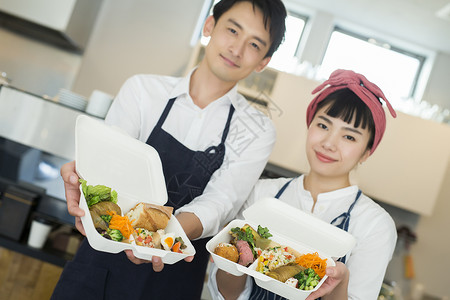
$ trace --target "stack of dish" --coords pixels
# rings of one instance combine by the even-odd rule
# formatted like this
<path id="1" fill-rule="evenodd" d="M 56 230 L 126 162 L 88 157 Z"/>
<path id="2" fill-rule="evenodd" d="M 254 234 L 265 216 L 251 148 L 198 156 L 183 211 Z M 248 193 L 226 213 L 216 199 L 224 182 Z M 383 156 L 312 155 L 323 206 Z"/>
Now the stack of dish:
<path id="1" fill-rule="evenodd" d="M 111 105 L 113 100 L 113 96 L 99 90 L 94 90 L 91 95 L 88 102 L 86 109 L 86 112 L 90 114 L 104 119 Z"/>
<path id="2" fill-rule="evenodd" d="M 58 95 L 59 103 L 79 110 L 84 111 L 86 107 L 87 103 L 87 99 L 84 97 L 66 89 L 60 89 L 59 96 Z"/>

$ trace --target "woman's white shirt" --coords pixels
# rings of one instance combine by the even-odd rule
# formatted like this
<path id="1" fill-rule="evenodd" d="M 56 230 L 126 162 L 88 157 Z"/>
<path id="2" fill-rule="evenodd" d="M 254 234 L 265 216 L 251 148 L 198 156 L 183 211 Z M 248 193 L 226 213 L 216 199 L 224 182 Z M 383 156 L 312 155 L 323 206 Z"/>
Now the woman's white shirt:
<path id="1" fill-rule="evenodd" d="M 380 206 L 363 193 L 352 211 L 349 226 L 348 232 L 354 236 L 357 242 L 355 246 L 347 256 L 346 265 L 350 272 L 350 278 L 348 290 L 349 299 L 360 300 L 377 299 L 388 264 L 391 259 L 396 243 L 397 236 L 395 223 L 389 214 Z M 313 213 L 311 211 L 314 203 L 310 193 L 304 189 L 303 182 L 304 175 L 292 181 L 281 196 L 280 200 L 311 214 L 329 223 L 342 213 L 347 211 L 355 199 L 358 191 L 358 186 L 353 186 L 327 193 L 319 194 Z M 236 218 L 243 218 L 242 211 L 262 198 L 270 196 L 274 197 L 284 184 L 291 179 L 288 178 L 281 178 L 277 179 L 267 179 L 259 180 Z M 215 295 L 216 299 L 224 299 L 219 294 L 215 277 L 217 269 L 214 264 L 211 274 L 209 286 L 211 294 Z M 250 277 L 248 278 L 246 288 L 239 299 L 247 299 L 251 291 Z"/>
<path id="2" fill-rule="evenodd" d="M 245 98 L 237 92 L 236 86 L 222 97 L 214 101 L 202 109 L 195 105 L 189 94 L 190 73 L 187 77 L 175 77 L 152 75 L 136 75 L 128 79 L 121 88 L 111 107 L 105 120 L 107 124 L 115 125 L 145 143 L 157 123 L 169 99 L 177 98 L 162 128 L 185 146 L 194 151 L 203 151 L 209 147 L 220 143 L 222 135 L 228 116 L 230 105 L 234 106 L 235 110 L 225 144 L 226 150 L 223 164 L 213 175 L 202 194 L 190 203 L 178 209 L 176 213 L 185 212 L 194 213 L 200 220 L 203 226 L 202 238 L 216 234 L 222 226 L 234 218 L 263 170 L 273 147 L 275 140 L 275 129 L 269 118 L 251 106 Z"/>

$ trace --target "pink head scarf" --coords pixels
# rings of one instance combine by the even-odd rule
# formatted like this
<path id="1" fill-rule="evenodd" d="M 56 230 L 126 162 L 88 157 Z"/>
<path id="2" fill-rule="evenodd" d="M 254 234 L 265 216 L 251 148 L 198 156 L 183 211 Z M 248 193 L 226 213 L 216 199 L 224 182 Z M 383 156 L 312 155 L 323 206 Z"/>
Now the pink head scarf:
<path id="1" fill-rule="evenodd" d="M 327 96 L 336 91 L 342 89 L 347 88 L 354 92 L 369 108 L 372 114 L 375 126 L 375 131 L 374 142 L 370 152 L 370 155 L 375 151 L 383 136 L 386 126 L 386 119 L 384 110 L 379 100 L 380 97 L 384 100 L 391 114 L 395 119 L 396 115 L 394 110 L 379 87 L 373 83 L 367 80 L 365 76 L 354 72 L 350 70 L 346 70 L 338 69 L 333 72 L 327 80 L 313 90 L 312 95 L 320 91 L 321 91 L 311 102 L 308 107 L 306 120 L 308 128 L 316 112 L 318 103 L 325 99 Z M 322 90 L 326 85 L 330 85 L 323 90 Z"/>

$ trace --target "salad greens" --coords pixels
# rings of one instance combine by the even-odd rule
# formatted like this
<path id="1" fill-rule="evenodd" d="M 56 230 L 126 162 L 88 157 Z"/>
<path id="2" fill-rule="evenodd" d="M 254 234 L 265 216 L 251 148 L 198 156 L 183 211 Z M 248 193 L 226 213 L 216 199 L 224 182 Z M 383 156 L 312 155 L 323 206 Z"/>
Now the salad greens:
<path id="1" fill-rule="evenodd" d="M 263 227 L 259 225 L 258 224 L 258 228 L 257 231 L 259 235 L 263 238 L 267 239 L 273 236 L 269 233 L 269 229 L 267 227 Z"/>
<path id="2" fill-rule="evenodd" d="M 110 190 L 112 189 L 103 185 L 99 185 L 91 186 L 93 185 L 88 185 L 86 180 L 80 179 L 79 180 L 82 186 L 82 190 L 86 200 L 88 207 L 90 207 L 93 205 L 102 201 L 112 201 L 113 203 L 117 203 L 117 192 L 114 190 Z"/>
<path id="3" fill-rule="evenodd" d="M 271 242 L 271 241 L 267 239 L 273 235 L 269 233 L 268 227 L 263 227 L 259 225 L 257 231 L 247 224 L 241 228 L 237 227 L 232 228 L 231 231 L 232 236 L 236 239 L 246 241 L 249 245 L 252 251 L 255 258 L 258 257 L 257 249 L 255 248 L 260 248 L 261 245 L 265 245 Z"/>
<path id="4" fill-rule="evenodd" d="M 252 247 L 253 248 L 255 247 L 254 242 L 255 242 L 254 237 L 252 230 L 249 226 L 241 228 L 237 227 L 231 229 L 231 232 L 234 233 L 237 240 L 243 240 L 248 242 Z"/>

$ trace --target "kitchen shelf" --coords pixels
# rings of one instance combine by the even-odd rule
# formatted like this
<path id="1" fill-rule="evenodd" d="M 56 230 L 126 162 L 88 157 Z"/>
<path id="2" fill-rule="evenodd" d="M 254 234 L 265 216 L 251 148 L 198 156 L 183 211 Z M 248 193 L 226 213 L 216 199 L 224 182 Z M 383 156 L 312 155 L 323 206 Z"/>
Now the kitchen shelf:
<path id="1" fill-rule="evenodd" d="M 48 240 L 42 249 L 38 249 L 31 247 L 27 245 L 27 238 L 23 239 L 20 241 L 16 241 L 6 237 L 0 236 L 0 247 L 6 248 L 13 251 L 35 258 L 39 260 L 43 261 L 62 267 L 66 264 L 67 261 L 72 259 L 74 257 L 71 254 L 57 250 L 51 247 Z"/>
<path id="2" fill-rule="evenodd" d="M 265 167 L 261 176 L 261 178 L 275 178 L 284 177 L 288 178 L 297 177 L 301 175 L 299 172 L 282 167 L 279 166 L 275 164 L 268 162 Z"/>
<path id="3" fill-rule="evenodd" d="M 14 238 L 8 235 L 0 235 L 0 247 L 2 247 L 58 266 L 63 267 L 67 261 L 73 258 L 73 251 L 61 251 L 55 243 L 55 238 L 51 237 L 53 232 L 63 232 L 58 229 L 64 229 L 73 236 L 80 238 L 81 234 L 75 232 L 74 226 L 75 222 L 74 217 L 69 215 L 67 211 L 67 206 L 65 201 L 46 195 L 44 189 L 25 182 L 17 182 L 6 178 L 0 177 L 0 195 L 9 187 L 12 187 L 38 195 L 35 202 L 32 207 L 30 212 L 23 216 L 25 224 L 21 234 Z M 37 216 L 44 218 L 52 223 L 55 230 L 50 233 L 48 238 L 42 249 L 38 249 L 31 247 L 27 244 L 29 232 L 31 225 L 31 221 Z"/>

